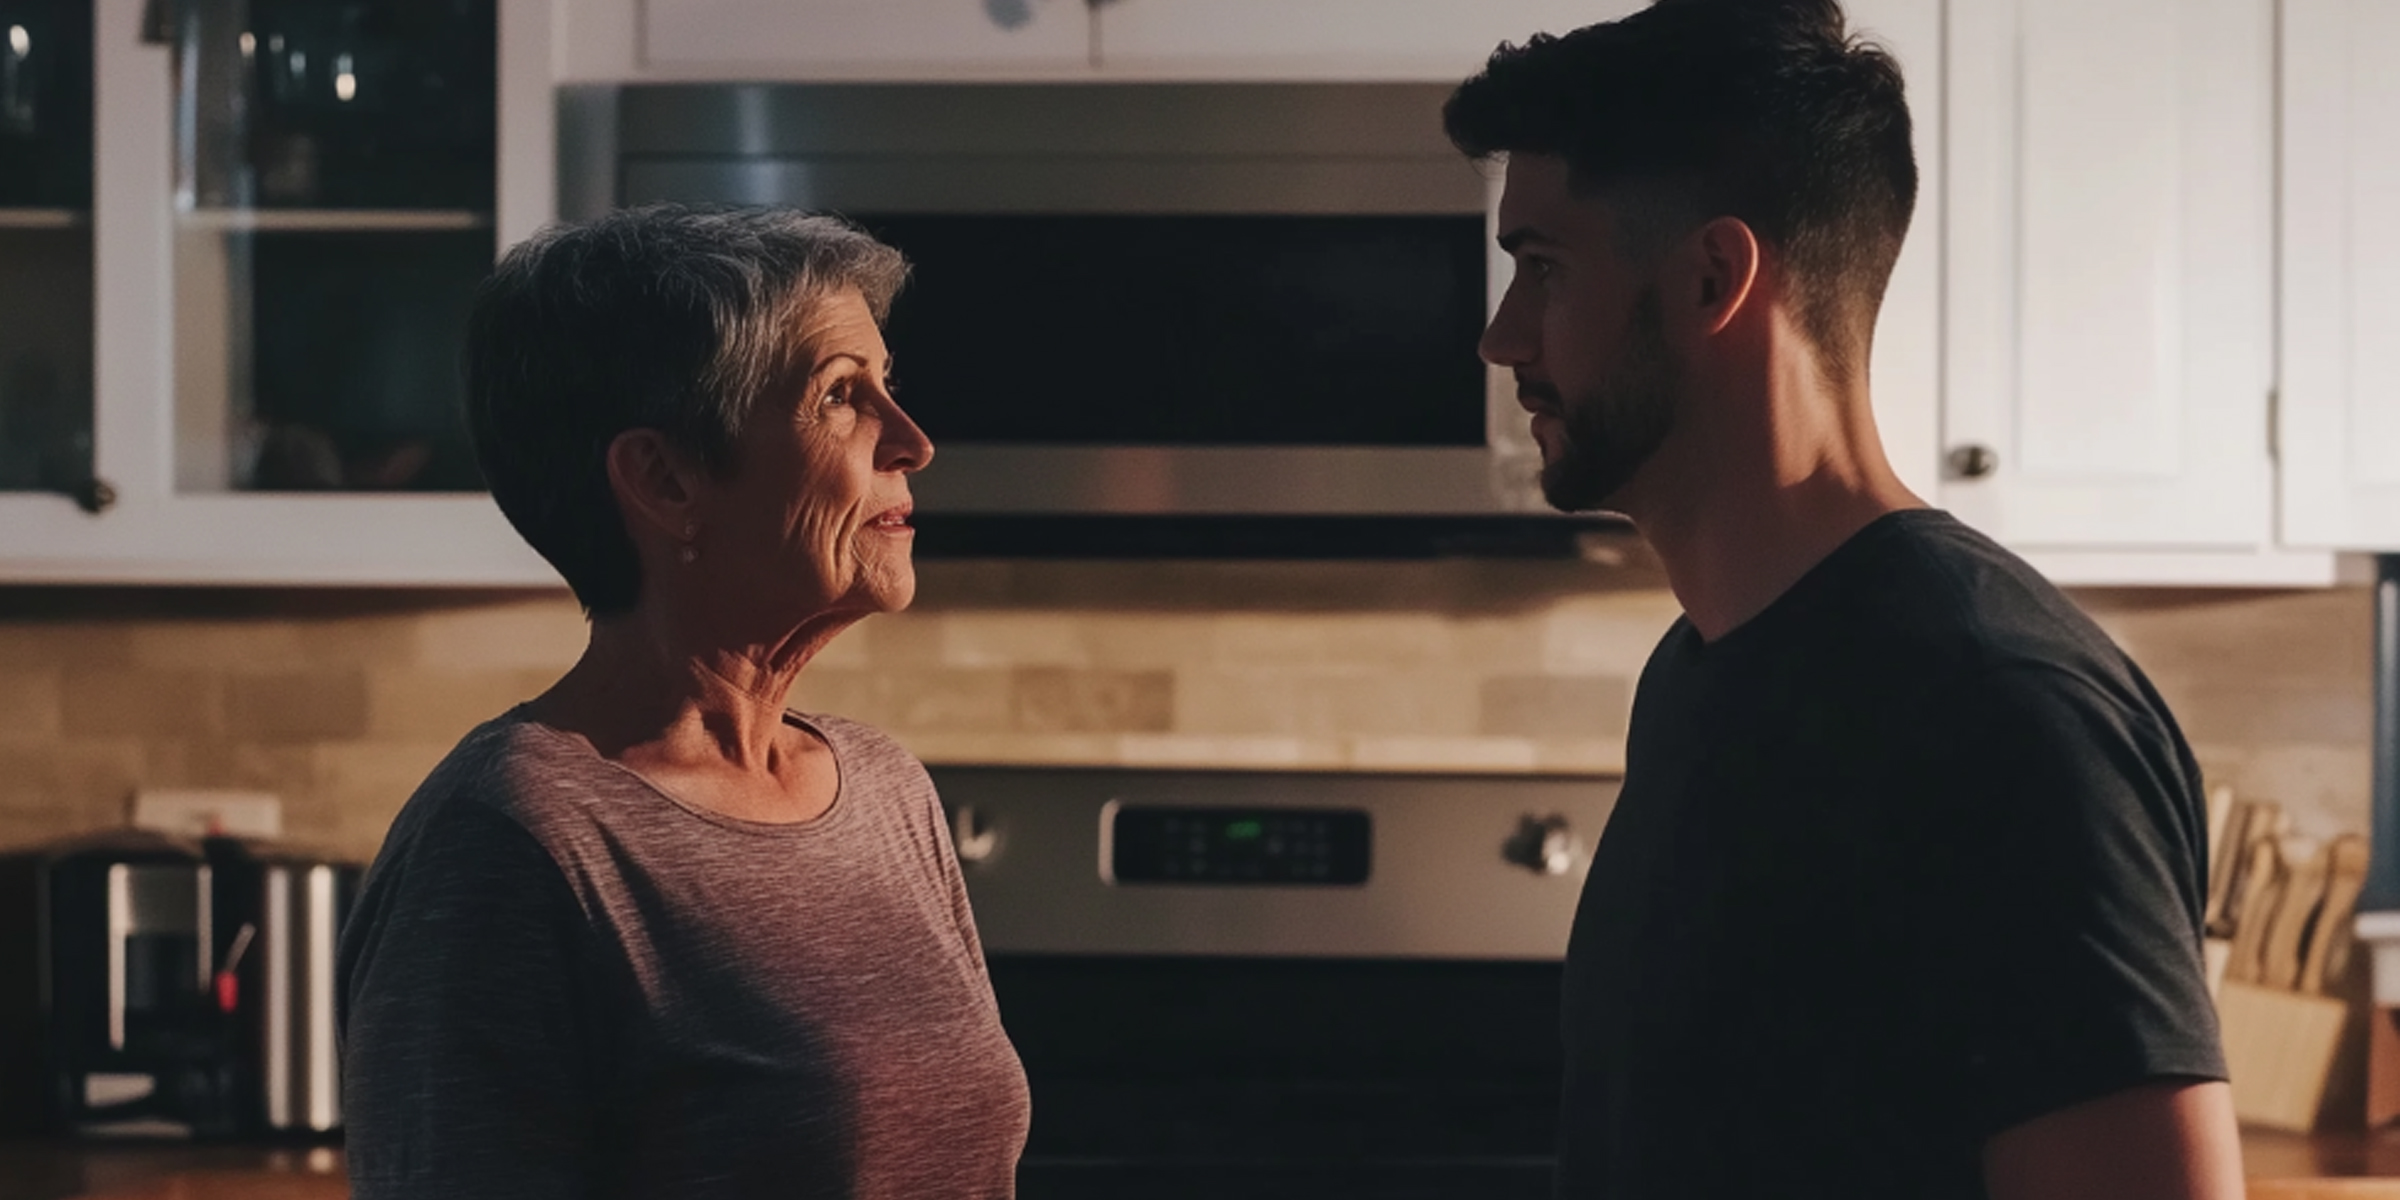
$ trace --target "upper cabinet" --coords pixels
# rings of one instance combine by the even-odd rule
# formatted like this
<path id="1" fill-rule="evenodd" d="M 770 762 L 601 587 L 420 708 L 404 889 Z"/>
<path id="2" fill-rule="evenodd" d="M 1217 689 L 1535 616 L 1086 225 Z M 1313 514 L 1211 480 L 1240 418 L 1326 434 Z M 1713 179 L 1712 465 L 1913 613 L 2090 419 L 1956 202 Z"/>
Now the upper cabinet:
<path id="1" fill-rule="evenodd" d="M 0 265 L 0 427 L 0 491 L 90 496 L 93 474 L 92 131 L 91 5 L 88 0 L 0 0 Z"/>
<path id="2" fill-rule="evenodd" d="M 2284 0 L 2283 14 L 2281 412 L 2283 539 L 2293 545 L 2400 551 L 2400 223 L 2400 64 L 2400 6 L 2385 0 Z"/>
<path id="3" fill-rule="evenodd" d="M 2275 9 L 2272 0 L 1957 0 L 1948 5 L 1947 202 L 1942 504 L 2007 544 L 2022 548 L 2257 551 L 2273 544 L 2270 394 L 2273 386 Z"/>
<path id="4" fill-rule="evenodd" d="M 638 17 L 640 67 L 651 71 L 709 77 L 728 75 L 887 76 L 897 69 L 943 76 L 987 71 L 1040 73 L 1087 68 L 1090 58 L 1091 18 L 1081 0 L 811 0 L 643 0 Z M 608 21 L 596 8 L 587 18 L 571 11 L 569 20 Z"/>
<path id="5" fill-rule="evenodd" d="M 47 465 L 28 468 L 35 491 L 0 492 L 0 577 L 16 580 L 374 583 L 541 583 L 551 578 L 485 496 L 458 418 L 458 354 L 466 308 L 499 249 L 532 231 L 555 211 L 548 0 L 181 0 L 96 0 L 82 13 L 86 78 L 96 81 L 96 131 L 80 174 L 95 200 L 88 221 L 71 204 L 31 210 L 86 239 L 88 263 L 73 273 L 74 245 L 53 246 L 36 259 L 59 276 L 23 298 L 14 256 L 0 286 L 0 305 L 56 307 L 0 334 L 0 351 L 40 366 L 44 352 L 65 363 L 43 387 L 2 393 L 14 450 L 16 421 L 43 432 Z M 38 29 L 0 18 L 0 35 L 40 50 Z M 64 102 L 38 120 L 68 127 L 75 115 Z M 75 315 L 103 314 L 77 346 Z M 77 440 L 84 396 L 90 433 Z"/>
<path id="6" fill-rule="evenodd" d="M 1111 0 L 1098 10 L 1094 62 L 1110 77 L 1132 78 L 1460 80 L 1475 71 L 1501 41 L 1521 42 L 1534 32 L 1562 33 L 1581 26 L 1618 18 L 1645 6 L 1648 0 L 1513 0 L 1507 3 L 1460 3 L 1455 0 Z"/>

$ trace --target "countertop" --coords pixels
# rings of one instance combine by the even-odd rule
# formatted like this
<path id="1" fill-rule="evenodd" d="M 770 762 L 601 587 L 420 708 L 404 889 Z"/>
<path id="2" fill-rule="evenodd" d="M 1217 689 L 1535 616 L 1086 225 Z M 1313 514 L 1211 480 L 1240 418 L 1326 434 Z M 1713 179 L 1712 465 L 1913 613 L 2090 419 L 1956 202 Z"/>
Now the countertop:
<path id="1" fill-rule="evenodd" d="M 212 1200 L 217 1196 L 240 1196 L 247 1200 L 328 1200 L 345 1195 L 339 1149 L 327 1147 L 108 1142 L 20 1141 L 0 1143 L 0 1200 L 57 1200 L 93 1194 L 178 1200 Z M 2363 1200 L 2400 1195 L 2400 1127 L 2372 1133 L 2331 1133 L 2306 1136 L 2256 1131 L 2243 1133 L 2245 1162 L 2255 1200 L 2346 1197 Z M 2338 1180 L 2324 1188 L 2262 1188 L 2271 1181 Z M 175 1176 L 203 1186 L 170 1186 Z M 208 1182 L 238 1186 L 205 1187 Z"/>

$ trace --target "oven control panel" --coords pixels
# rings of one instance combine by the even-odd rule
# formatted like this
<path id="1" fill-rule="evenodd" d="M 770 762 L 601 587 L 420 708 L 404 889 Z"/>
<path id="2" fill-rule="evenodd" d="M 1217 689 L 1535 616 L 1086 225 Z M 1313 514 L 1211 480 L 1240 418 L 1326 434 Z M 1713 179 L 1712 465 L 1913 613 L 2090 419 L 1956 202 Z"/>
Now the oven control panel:
<path id="1" fill-rule="evenodd" d="M 1371 864 L 1372 820 L 1362 809 L 1270 807 L 1213 807 L 1133 805 L 1111 800 L 1101 811 L 1100 868 L 1103 879 L 1112 884 L 1295 885 L 1360 885 L 1368 881 Z"/>

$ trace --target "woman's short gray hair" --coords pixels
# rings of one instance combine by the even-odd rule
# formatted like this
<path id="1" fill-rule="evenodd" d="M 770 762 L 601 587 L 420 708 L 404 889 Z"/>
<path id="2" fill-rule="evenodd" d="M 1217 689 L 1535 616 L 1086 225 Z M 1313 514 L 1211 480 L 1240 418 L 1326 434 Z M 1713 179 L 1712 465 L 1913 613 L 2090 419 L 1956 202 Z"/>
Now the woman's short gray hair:
<path id="1" fill-rule="evenodd" d="M 661 205 L 617 211 L 584 224 L 550 226 L 509 251 L 477 295 L 466 346 L 466 412 L 481 468 L 496 502 L 521 535 L 561 572 L 588 614 L 605 617 L 631 610 L 640 590 L 640 565 L 608 481 L 604 456 L 619 433 L 654 428 L 721 476 L 735 469 L 740 431 L 758 398 L 794 381 L 805 351 L 796 335 L 809 306 L 850 288 L 859 291 L 880 324 L 909 273 L 902 254 L 840 218 L 781 209 Z"/>

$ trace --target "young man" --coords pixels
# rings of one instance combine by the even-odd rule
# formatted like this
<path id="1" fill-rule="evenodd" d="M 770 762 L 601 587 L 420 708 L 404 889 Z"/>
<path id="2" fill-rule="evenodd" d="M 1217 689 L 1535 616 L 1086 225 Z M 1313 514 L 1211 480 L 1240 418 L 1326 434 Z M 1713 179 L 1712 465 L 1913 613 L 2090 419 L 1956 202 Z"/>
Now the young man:
<path id="1" fill-rule="evenodd" d="M 1625 512 L 1654 545 L 1686 614 L 1656 648 L 1638 688 L 1621 800 L 1595 856 L 1567 955 L 1561 1197 L 2239 1197 L 2240 1156 L 2199 943 L 2206 849 L 2197 769 L 2167 709 L 2136 668 L 2072 604 L 2019 559 L 1908 492 L 1889 469 L 1872 422 L 1867 372 L 1874 319 L 1912 211 L 1917 181 L 1902 81 L 1891 58 L 1851 39 L 1835 0 L 1666 0 L 1623 20 L 1499 50 L 1448 104 L 1448 134 L 1471 157 L 1506 159 L 1499 239 L 1518 266 L 1481 349 L 1514 372 L 1556 507 Z"/>

